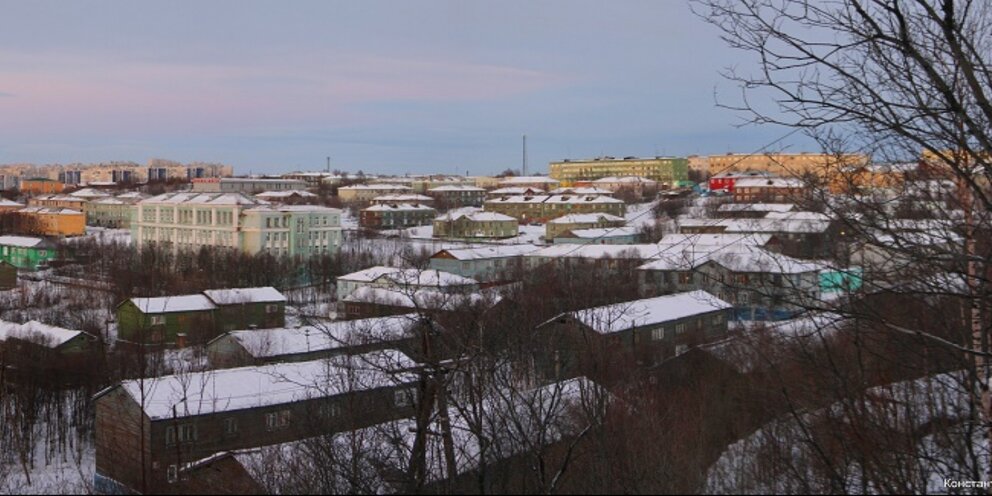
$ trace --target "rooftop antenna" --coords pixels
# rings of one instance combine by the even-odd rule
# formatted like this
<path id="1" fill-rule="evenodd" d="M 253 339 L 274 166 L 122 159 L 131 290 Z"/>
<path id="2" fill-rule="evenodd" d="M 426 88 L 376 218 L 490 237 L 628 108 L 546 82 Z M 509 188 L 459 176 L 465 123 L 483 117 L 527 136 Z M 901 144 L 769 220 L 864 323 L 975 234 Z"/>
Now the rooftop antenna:
<path id="1" fill-rule="evenodd" d="M 523 135 L 522 159 L 522 175 L 526 177 L 528 173 L 527 170 L 527 139 L 526 135 Z"/>
<path id="2" fill-rule="evenodd" d="M 331 169 L 330 162 L 331 159 L 328 155 L 326 158 L 326 164 L 327 162 L 326 168 L 326 172 L 329 173 L 330 173 Z"/>

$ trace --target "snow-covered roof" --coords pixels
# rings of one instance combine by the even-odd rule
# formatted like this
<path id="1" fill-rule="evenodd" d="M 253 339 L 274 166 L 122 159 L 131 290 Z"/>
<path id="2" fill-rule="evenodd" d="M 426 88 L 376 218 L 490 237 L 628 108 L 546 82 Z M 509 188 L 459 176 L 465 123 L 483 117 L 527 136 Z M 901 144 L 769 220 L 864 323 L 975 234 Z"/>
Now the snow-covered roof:
<path id="1" fill-rule="evenodd" d="M 226 334 L 237 341 L 254 358 L 266 358 L 332 350 L 344 347 L 401 340 L 411 336 L 411 329 L 420 321 L 417 314 L 404 315 L 343 321 L 332 321 L 294 328 L 278 328 L 231 331 Z"/>
<path id="2" fill-rule="evenodd" d="M 553 224 L 586 224 L 584 223 L 593 224 L 603 222 L 625 222 L 625 218 L 605 213 L 587 213 L 585 214 L 570 214 L 549 220 L 548 223 Z"/>
<path id="3" fill-rule="evenodd" d="M 418 289 L 413 292 L 387 288 L 364 286 L 355 290 L 342 301 L 349 303 L 370 303 L 414 309 L 445 310 L 453 310 L 464 305 L 475 305 L 481 303 L 498 303 L 502 298 L 497 292 L 448 293 L 434 289 Z"/>
<path id="4" fill-rule="evenodd" d="M 329 397 L 353 392 L 393 386 L 416 381 L 417 375 L 407 372 L 418 365 L 408 357 L 397 350 L 384 350 L 361 355 L 341 356 L 320 360 L 206 371 L 120 382 L 120 387 L 138 403 L 151 420 L 159 420 L 234 411 Z"/>
<path id="5" fill-rule="evenodd" d="M 415 269 L 405 269 L 383 266 L 376 266 L 366 269 L 337 277 L 341 280 L 363 282 L 373 282 L 385 276 L 389 281 L 401 285 L 432 286 L 451 286 L 474 285 L 479 283 L 474 279 L 443 271 L 428 269 L 423 270 Z"/>
<path id="6" fill-rule="evenodd" d="M 462 185 L 445 185 L 431 188 L 427 191 L 439 193 L 444 192 L 466 191 L 479 192 L 485 192 L 485 189 L 474 186 Z"/>
<path id="7" fill-rule="evenodd" d="M 435 221 L 454 221 L 464 217 L 475 222 L 495 222 L 500 221 L 505 222 L 512 221 L 516 222 L 518 220 L 513 217 L 498 213 L 492 212 L 474 212 L 470 213 L 464 212 L 450 212 L 436 218 Z"/>
<path id="8" fill-rule="evenodd" d="M 186 295 L 159 297 L 141 298 L 131 298 L 130 301 L 140 310 L 144 313 L 149 314 L 214 310 L 216 307 L 212 301 L 204 295 L 200 294 L 194 295 Z"/>
<path id="9" fill-rule="evenodd" d="M 721 247 L 712 246 L 680 249 L 678 245 L 672 245 L 656 259 L 641 266 L 637 270 L 684 271 L 691 270 L 711 261 L 720 265 L 734 272 L 757 273 L 796 274 L 821 271 L 827 267 L 824 263 L 806 261 L 769 251 L 753 245 L 740 246 L 732 245 Z"/>
<path id="10" fill-rule="evenodd" d="M 116 198 L 129 199 L 139 199 L 137 200 L 149 198 L 149 195 L 140 192 L 132 191 L 133 192 L 128 192 L 117 195 Z"/>
<path id="11" fill-rule="evenodd" d="M 507 177 L 500 180 L 500 184 L 506 185 L 523 184 L 556 184 L 560 181 L 544 176 L 515 176 L 513 177 Z"/>
<path id="12" fill-rule="evenodd" d="M 0 198 L 0 207 L 24 207 L 24 205 L 4 198 Z"/>
<path id="13" fill-rule="evenodd" d="M 41 238 L 9 235 L 0 236 L 0 245 L 27 248 L 37 247 L 43 245 L 51 245 L 45 239 Z"/>
<path id="14" fill-rule="evenodd" d="M 504 188 L 500 188 L 489 191 L 489 195 L 494 195 L 517 196 L 521 195 L 542 193 L 545 191 L 539 188 L 523 187 L 506 187 Z"/>
<path id="15" fill-rule="evenodd" d="M 595 239 L 617 237 L 633 236 L 637 234 L 639 230 L 635 227 L 625 226 L 624 227 L 602 228 L 577 229 L 569 231 L 573 237 L 583 239 Z"/>
<path id="16" fill-rule="evenodd" d="M 769 203 L 731 203 L 721 205 L 717 210 L 721 212 L 787 212 L 793 210 L 796 206 L 793 204 Z"/>
<path id="17" fill-rule="evenodd" d="M 376 266 L 372 267 L 344 275 L 338 276 L 338 280 L 354 281 L 361 282 L 371 282 L 386 274 L 390 274 L 399 270 L 398 268 L 383 266 Z"/>
<path id="18" fill-rule="evenodd" d="M 661 250 L 658 245 L 650 244 L 610 245 L 587 244 L 558 244 L 539 249 L 525 255 L 525 257 L 556 258 L 566 257 L 573 258 L 599 259 L 604 257 L 642 260 L 656 258 Z"/>
<path id="19" fill-rule="evenodd" d="M 118 198 L 112 197 L 106 197 L 104 198 L 98 199 L 91 202 L 92 204 L 109 205 L 125 205 L 130 203 Z"/>
<path id="20" fill-rule="evenodd" d="M 56 348 L 75 338 L 80 335 L 85 334 L 83 331 L 73 330 L 52 326 L 33 320 L 23 324 L 17 324 L 0 320 L 0 341 L 4 341 L 9 338 L 14 338 L 32 342 L 50 348 Z"/>
<path id="21" fill-rule="evenodd" d="M 766 218 L 744 219 L 715 219 L 681 218 L 677 221 L 681 227 L 722 227 L 725 233 L 818 233 L 826 231 L 830 226 L 831 220 L 813 219 L 782 219 Z"/>
<path id="22" fill-rule="evenodd" d="M 802 179 L 796 178 L 772 177 L 744 177 L 746 178 L 737 179 L 734 184 L 735 188 L 759 187 L 766 188 L 802 188 L 806 185 Z"/>
<path id="23" fill-rule="evenodd" d="M 638 176 L 622 176 L 624 177 L 609 176 L 592 181 L 593 184 L 611 184 L 615 183 L 624 184 L 641 184 L 650 185 L 657 184 L 657 181 Z"/>
<path id="24" fill-rule="evenodd" d="M 317 214 L 340 213 L 340 209 L 315 205 L 280 205 L 265 205 L 257 206 L 246 209 L 246 211 L 253 212 L 292 212 Z"/>
<path id="25" fill-rule="evenodd" d="M 359 184 L 341 187 L 339 190 L 411 190 L 412 188 L 408 186 L 396 184 L 388 184 L 384 183 L 382 184 Z"/>
<path id="26" fill-rule="evenodd" d="M 69 194 L 70 196 L 82 198 L 96 198 L 109 196 L 108 193 L 90 188 L 84 188 Z"/>
<path id="27" fill-rule="evenodd" d="M 443 253 L 445 253 L 458 260 L 474 260 L 496 258 L 502 258 L 519 256 L 539 250 L 540 247 L 530 244 L 518 244 L 516 245 L 498 245 L 475 248 L 449 249 L 440 251 L 433 256 L 435 257 Z"/>
<path id="28" fill-rule="evenodd" d="M 24 213 L 46 214 L 55 215 L 82 215 L 82 211 L 67 208 L 57 207 L 35 206 L 30 206 L 19 210 L 19 212 Z"/>
<path id="29" fill-rule="evenodd" d="M 677 233 L 673 234 L 667 234 L 657 243 L 661 246 L 676 246 L 688 248 L 697 247 L 722 247 L 734 245 L 744 245 L 765 246 L 771 239 L 773 235 L 767 234 L 752 234 L 748 233 L 744 234 L 737 233 L 729 234 L 680 234 Z"/>
<path id="30" fill-rule="evenodd" d="M 415 194 L 386 194 L 388 195 L 377 196 L 371 201 L 380 202 L 398 202 L 407 203 L 430 202 L 434 201 L 434 198 L 425 195 Z"/>
<path id="31" fill-rule="evenodd" d="M 567 313 L 589 328 L 601 334 L 608 334 L 627 330 L 638 327 L 649 326 L 706 313 L 732 308 L 732 305 L 705 291 L 699 290 L 638 300 L 580 310 Z"/>
<path id="32" fill-rule="evenodd" d="M 177 193 L 167 193 L 152 197 L 144 200 L 138 203 L 143 205 L 148 204 L 195 204 L 218 205 L 265 205 L 265 201 L 253 198 L 241 193 L 212 193 L 190 192 L 179 192 Z"/>
<path id="33" fill-rule="evenodd" d="M 614 191 L 593 187 L 562 187 L 549 191 L 549 194 L 556 195 L 563 195 L 567 194 L 576 195 L 612 195 Z"/>
<path id="34" fill-rule="evenodd" d="M 591 203 L 596 204 L 624 204 L 624 201 L 613 197 L 602 195 L 551 195 L 546 199 L 545 203 L 572 204 L 580 203 L 585 204 Z"/>
<path id="35" fill-rule="evenodd" d="M 824 213 L 807 211 L 792 211 L 790 212 L 770 212 L 764 217 L 767 219 L 793 220 L 798 221 L 806 220 L 829 221 L 834 218 L 828 214 Z"/>
<path id="36" fill-rule="evenodd" d="M 364 211 L 369 211 L 373 212 L 382 211 L 435 211 L 435 209 L 431 207 L 423 205 L 413 205 L 406 203 L 400 203 L 398 204 L 374 205 L 361 210 Z"/>
<path id="37" fill-rule="evenodd" d="M 269 303 L 286 302 L 285 296 L 273 287 L 257 287 L 252 288 L 216 289 L 203 291 L 204 294 L 217 305 L 224 305 L 246 303 Z"/>
<path id="38" fill-rule="evenodd" d="M 266 191 L 255 195 L 256 197 L 265 198 L 287 198 L 292 196 L 309 197 L 316 197 L 317 195 L 304 190 L 284 190 L 282 191 Z"/>

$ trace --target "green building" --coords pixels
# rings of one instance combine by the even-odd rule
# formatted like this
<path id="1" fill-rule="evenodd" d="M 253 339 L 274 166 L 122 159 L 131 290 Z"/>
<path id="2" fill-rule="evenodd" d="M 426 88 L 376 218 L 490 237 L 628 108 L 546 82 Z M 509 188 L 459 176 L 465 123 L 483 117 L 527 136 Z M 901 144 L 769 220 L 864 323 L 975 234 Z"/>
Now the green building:
<path id="1" fill-rule="evenodd" d="M 0 262 L 6 262 L 20 269 L 31 270 L 37 270 L 39 266 L 55 258 L 57 254 L 56 245 L 42 238 L 19 236 L 0 236 Z"/>
<path id="2" fill-rule="evenodd" d="M 229 330 L 239 329 L 284 327 L 285 323 L 285 297 L 273 287 L 209 290 L 201 294 L 145 298 L 131 298 L 117 306 L 118 339 L 134 344 L 147 345 L 184 346 L 190 343 L 204 343 Z"/>
<path id="3" fill-rule="evenodd" d="M 676 157 L 659 157 L 646 158 L 632 157 L 625 157 L 620 159 L 613 157 L 600 157 L 592 159 L 576 160 L 566 160 L 549 163 L 549 176 L 566 184 L 570 185 L 580 181 L 589 181 L 612 176 L 622 177 L 627 176 L 637 176 L 653 180 L 669 188 L 673 188 L 682 181 L 688 181 L 688 159 Z"/>

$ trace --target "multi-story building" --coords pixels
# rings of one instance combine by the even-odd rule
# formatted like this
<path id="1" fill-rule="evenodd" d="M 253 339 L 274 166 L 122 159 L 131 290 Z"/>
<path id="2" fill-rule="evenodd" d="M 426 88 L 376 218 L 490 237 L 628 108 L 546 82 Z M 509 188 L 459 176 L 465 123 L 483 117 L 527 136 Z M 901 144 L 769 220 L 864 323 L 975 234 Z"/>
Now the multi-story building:
<path id="1" fill-rule="evenodd" d="M 239 193 L 185 193 L 163 194 L 137 203 L 131 227 L 133 241 L 139 248 L 146 244 L 153 243 L 184 250 L 194 250 L 204 246 L 228 248 L 251 254 L 264 252 L 276 256 L 290 256 L 302 258 L 336 252 L 341 245 L 340 210 L 318 206 L 292 205 L 277 206 L 264 204 L 255 199 Z"/>
<path id="2" fill-rule="evenodd" d="M 565 232 L 583 229 L 598 228 L 614 228 L 624 226 L 627 221 L 622 217 L 608 214 L 598 213 L 591 214 L 570 214 L 549 220 L 546 225 L 546 230 L 545 239 L 549 241 L 555 239 Z"/>
<path id="3" fill-rule="evenodd" d="M 65 188 L 65 184 L 48 178 L 37 177 L 26 179 L 21 179 L 19 187 L 21 192 L 27 194 L 54 194 L 61 193 Z"/>
<path id="4" fill-rule="evenodd" d="M 119 229 L 130 229 L 132 216 L 133 217 L 136 203 L 149 197 L 140 193 L 131 193 L 116 196 L 93 200 L 87 203 L 84 209 L 87 225 Z"/>
<path id="5" fill-rule="evenodd" d="M 735 181 L 733 194 L 735 202 L 754 202 L 775 203 L 796 201 L 800 199 L 806 190 L 806 183 L 801 179 L 793 177 L 785 178 L 778 177 L 762 178 L 751 177 L 739 179 Z"/>
<path id="6" fill-rule="evenodd" d="M 60 237 L 65 236 L 79 236 L 85 234 L 85 216 L 82 211 L 65 208 L 30 206 L 17 211 L 19 230 L 24 233 L 29 234 Z"/>
<path id="7" fill-rule="evenodd" d="M 373 229 L 397 229 L 431 224 L 437 213 L 435 209 L 424 205 L 414 205 L 402 203 L 400 204 L 392 204 L 374 205 L 361 210 L 359 221 L 360 226 Z"/>
<path id="8" fill-rule="evenodd" d="M 347 203 L 369 202 L 375 198 L 380 196 L 392 194 L 402 194 L 411 193 L 413 189 L 409 186 L 396 184 L 357 184 L 338 188 L 338 196 L 342 202 Z"/>
<path id="9" fill-rule="evenodd" d="M 166 160 L 150 159 L 146 168 L 140 171 L 144 176 L 145 181 L 181 180 L 188 181 L 199 178 L 217 178 L 233 176 L 233 167 L 228 165 L 209 163 L 200 163 L 182 164 Z"/>
<path id="10" fill-rule="evenodd" d="M 57 208 L 63 208 L 82 211 L 89 199 L 76 196 L 61 194 L 46 194 L 32 197 L 28 199 L 28 206 L 35 206 Z"/>
<path id="11" fill-rule="evenodd" d="M 0 190 L 15 190 L 19 189 L 20 176 L 7 172 L 3 170 L 0 170 Z"/>
<path id="12" fill-rule="evenodd" d="M 21 209 L 25 207 L 25 205 L 3 198 L 0 198 L 0 214 L 8 213 L 17 210 Z"/>
<path id="13" fill-rule="evenodd" d="M 450 212 L 436 218 L 433 223 L 433 236 L 443 238 L 496 239 L 514 237 L 519 234 L 519 225 L 517 219 L 506 215 L 492 212 L 473 212 L 469 213 L 457 212 Z"/>
<path id="14" fill-rule="evenodd" d="M 656 181 L 664 187 L 676 187 L 680 181 L 688 181 L 688 160 L 684 158 L 670 157 L 657 157 L 649 158 L 627 157 L 620 159 L 612 157 L 599 157 L 599 158 L 579 160 L 565 160 L 558 162 L 552 162 L 549 167 L 549 175 L 553 178 L 569 183 L 586 180 L 593 180 L 613 176 L 638 176 Z"/>
<path id="15" fill-rule="evenodd" d="M 465 185 L 446 185 L 432 188 L 428 190 L 428 194 L 438 199 L 438 201 L 447 206 L 456 208 L 469 206 L 476 207 L 480 207 L 486 198 L 486 190 L 478 187 Z"/>
<path id="16" fill-rule="evenodd" d="M 523 267 L 523 255 L 539 250 L 540 247 L 529 244 L 519 245 L 500 245 L 475 248 L 453 249 L 442 250 L 432 256 L 430 260 L 430 269 L 447 272 L 470 278 L 486 283 L 514 280 L 522 275 Z"/>
<path id="17" fill-rule="evenodd" d="M 867 164 L 869 159 L 866 155 L 854 154 L 843 155 L 808 153 L 766 153 L 764 154 L 738 154 L 712 155 L 708 158 L 710 174 L 717 174 L 730 171 L 742 172 L 749 171 L 761 171 L 787 177 L 798 177 L 807 174 L 812 174 L 819 177 L 829 177 L 836 171 L 843 167 L 856 166 Z"/>
<path id="18" fill-rule="evenodd" d="M 292 179 L 251 178 L 200 178 L 192 180 L 194 192 L 210 192 L 255 194 L 270 191 L 306 190 L 307 184 L 303 180 Z"/>
<path id="19" fill-rule="evenodd" d="M 515 196 L 496 198 L 487 200 L 484 207 L 486 211 L 496 212 L 516 218 L 522 222 L 544 222 L 550 219 L 570 214 L 589 213 L 603 213 L 621 217 L 625 214 L 626 206 L 624 201 L 607 196 L 539 195 L 537 196 Z"/>
<path id="20" fill-rule="evenodd" d="M 617 194 L 624 193 L 638 197 L 653 196 L 657 194 L 659 187 L 658 182 L 654 180 L 637 176 L 631 176 L 619 177 L 611 176 L 598 179 L 591 182 L 592 187 L 603 189 Z"/>
<path id="21" fill-rule="evenodd" d="M 642 295 L 668 294 L 692 290 L 705 290 L 734 305 L 736 316 L 748 320 L 774 320 L 791 317 L 820 297 L 820 273 L 825 267 L 819 263 L 799 260 L 754 246 L 729 245 L 722 247 L 689 248 L 670 245 L 659 259 L 647 263 L 637 268 Z"/>
<path id="22" fill-rule="evenodd" d="M 602 228 L 574 229 L 566 231 L 553 238 L 553 244 L 589 244 L 612 245 L 628 245 L 637 243 L 639 239 L 639 235 L 638 228 L 629 226 L 624 227 Z"/>

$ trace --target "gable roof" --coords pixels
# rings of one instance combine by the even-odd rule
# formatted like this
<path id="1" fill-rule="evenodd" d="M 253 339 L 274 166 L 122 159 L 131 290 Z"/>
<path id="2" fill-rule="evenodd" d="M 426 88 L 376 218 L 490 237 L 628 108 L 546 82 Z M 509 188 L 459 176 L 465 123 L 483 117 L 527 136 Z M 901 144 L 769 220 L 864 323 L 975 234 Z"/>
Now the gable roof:
<path id="1" fill-rule="evenodd" d="M 217 305 L 225 305 L 247 303 L 278 303 L 287 301 L 284 295 L 272 287 L 257 287 L 251 288 L 215 289 L 203 291 L 203 294 Z"/>
<path id="2" fill-rule="evenodd" d="M 693 316 L 731 308 L 732 305 L 705 291 L 699 290 L 631 301 L 591 308 L 565 313 L 600 334 L 608 334 L 645 326 L 649 326 Z"/>
<path id="3" fill-rule="evenodd" d="M 539 246 L 528 244 L 517 244 L 515 245 L 498 245 L 475 248 L 452 249 L 442 250 L 434 254 L 432 258 L 444 253 L 446 253 L 456 260 L 473 260 L 511 257 L 524 255 L 539 250 Z"/>
<path id="4" fill-rule="evenodd" d="M 402 315 L 343 321 L 332 321 L 294 328 L 279 328 L 229 331 L 226 335 L 237 341 L 245 351 L 255 358 L 267 358 L 332 350 L 344 347 L 401 340 L 412 336 L 412 329 L 421 322 L 417 314 Z"/>
<path id="5" fill-rule="evenodd" d="M 384 350 L 360 355 L 335 357 L 319 360 L 217 370 L 126 381 L 96 394 L 97 399 L 118 386 L 136 402 L 152 421 L 256 408 L 335 396 L 351 392 L 387 387 L 415 381 L 418 377 L 409 371 L 418 365 L 403 353 L 395 350 Z"/>
<path id="6" fill-rule="evenodd" d="M 202 294 L 197 294 L 193 295 L 185 295 L 158 297 L 140 298 L 131 298 L 129 301 L 135 305 L 142 312 L 148 314 L 183 312 L 196 311 L 205 311 L 212 310 L 217 308 L 211 300 Z"/>
<path id="7" fill-rule="evenodd" d="M 14 338 L 29 341 L 50 348 L 56 348 L 81 335 L 88 335 L 87 333 L 77 330 L 72 330 L 49 325 L 33 320 L 23 324 L 17 324 L 0 320 L 0 341 L 4 341 L 9 338 Z"/>

